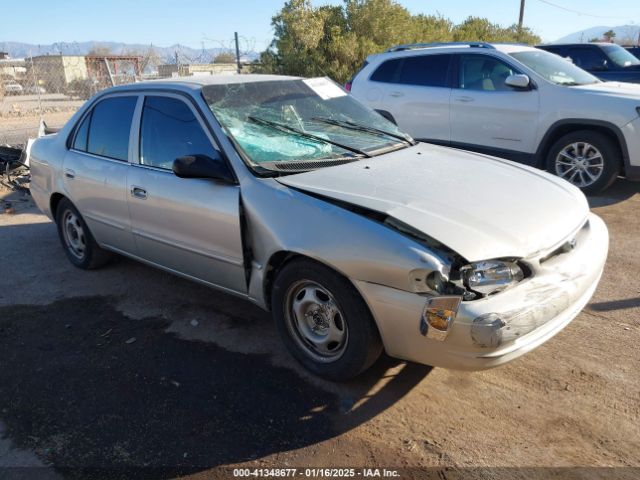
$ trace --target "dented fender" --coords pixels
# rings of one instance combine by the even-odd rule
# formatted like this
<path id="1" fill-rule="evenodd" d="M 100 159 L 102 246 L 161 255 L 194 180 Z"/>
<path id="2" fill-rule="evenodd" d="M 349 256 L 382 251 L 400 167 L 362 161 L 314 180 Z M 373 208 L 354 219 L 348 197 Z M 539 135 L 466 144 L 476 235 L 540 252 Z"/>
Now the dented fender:
<path id="1" fill-rule="evenodd" d="M 270 260 L 276 253 L 285 252 L 306 256 L 330 267 L 353 281 L 358 280 L 385 285 L 402 290 L 413 291 L 416 274 L 423 277 L 434 270 L 447 275 L 449 267 L 444 259 L 424 246 L 379 223 L 330 203 L 283 185 L 271 178 L 247 182 L 242 187 L 242 205 L 246 223 L 245 241 L 250 252 L 249 295 L 253 302 L 268 309 L 269 299 L 265 297 L 265 285 Z"/>

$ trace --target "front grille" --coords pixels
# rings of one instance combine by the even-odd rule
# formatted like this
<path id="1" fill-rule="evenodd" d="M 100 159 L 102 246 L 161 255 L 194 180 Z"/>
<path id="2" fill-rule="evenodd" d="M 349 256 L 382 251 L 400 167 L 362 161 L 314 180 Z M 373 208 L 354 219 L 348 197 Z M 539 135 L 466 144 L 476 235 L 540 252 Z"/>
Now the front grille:
<path id="1" fill-rule="evenodd" d="M 540 259 L 538 263 L 542 264 L 560 255 L 571 252 L 573 250 L 577 247 L 582 233 L 589 229 L 589 223 L 588 219 L 585 223 L 575 235 L 550 253 Z"/>

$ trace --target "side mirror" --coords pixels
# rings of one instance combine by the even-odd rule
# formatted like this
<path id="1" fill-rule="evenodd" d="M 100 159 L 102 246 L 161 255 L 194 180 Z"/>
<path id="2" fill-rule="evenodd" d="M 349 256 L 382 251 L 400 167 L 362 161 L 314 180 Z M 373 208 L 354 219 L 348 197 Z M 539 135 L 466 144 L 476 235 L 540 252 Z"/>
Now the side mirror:
<path id="1" fill-rule="evenodd" d="M 521 74 L 516 74 L 506 77 L 505 84 L 510 87 L 517 89 L 529 89 L 531 84 L 530 79 L 527 75 Z"/>
<path id="2" fill-rule="evenodd" d="M 224 162 L 219 157 L 215 159 L 205 155 L 196 154 L 179 157 L 173 161 L 172 169 L 175 175 L 181 178 L 207 178 L 216 179 L 228 183 L 234 183 L 235 179 Z"/>

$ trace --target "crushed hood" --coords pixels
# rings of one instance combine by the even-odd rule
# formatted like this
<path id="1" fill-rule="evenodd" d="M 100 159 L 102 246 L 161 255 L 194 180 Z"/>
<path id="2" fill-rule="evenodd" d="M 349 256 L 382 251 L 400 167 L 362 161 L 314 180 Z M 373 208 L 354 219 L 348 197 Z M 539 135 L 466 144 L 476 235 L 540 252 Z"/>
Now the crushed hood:
<path id="1" fill-rule="evenodd" d="M 389 215 L 419 230 L 446 245 L 470 261 L 475 261 L 505 257 L 526 257 L 555 245 L 572 233 L 584 222 L 588 213 L 588 205 L 583 194 L 569 183 L 541 171 L 503 160 L 453 149 L 426 144 L 419 145 L 384 155 L 347 164 L 278 178 L 280 183 L 305 191 L 346 202 Z"/>

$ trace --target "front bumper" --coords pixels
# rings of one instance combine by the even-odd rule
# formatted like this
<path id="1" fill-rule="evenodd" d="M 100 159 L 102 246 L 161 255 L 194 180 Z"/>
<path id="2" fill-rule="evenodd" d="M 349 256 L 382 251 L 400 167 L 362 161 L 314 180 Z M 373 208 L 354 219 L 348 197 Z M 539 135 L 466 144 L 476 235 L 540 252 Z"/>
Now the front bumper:
<path id="1" fill-rule="evenodd" d="M 549 251 L 524 260 L 532 267 L 533 276 L 505 291 L 483 299 L 461 303 L 457 315 L 445 341 L 428 338 L 420 334 L 420 320 L 426 301 L 425 296 L 363 281 L 354 282 L 369 306 L 379 329 L 387 353 L 394 357 L 439 367 L 468 370 L 480 370 L 504 364 L 537 347 L 552 337 L 573 320 L 588 302 L 596 288 L 605 264 L 608 248 L 608 233 L 604 222 L 594 214 L 589 214 L 587 225 L 576 233 L 577 244 L 573 250 L 548 257 Z M 501 328 L 487 336 L 474 320 L 491 314 L 501 318 Z M 487 337 L 500 340 L 487 342 Z"/>
<path id="2" fill-rule="evenodd" d="M 625 175 L 628 180 L 640 181 L 640 116 L 622 127 L 622 132 L 626 145 L 624 163 Z"/>

